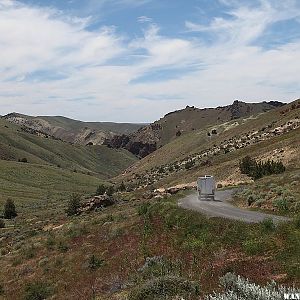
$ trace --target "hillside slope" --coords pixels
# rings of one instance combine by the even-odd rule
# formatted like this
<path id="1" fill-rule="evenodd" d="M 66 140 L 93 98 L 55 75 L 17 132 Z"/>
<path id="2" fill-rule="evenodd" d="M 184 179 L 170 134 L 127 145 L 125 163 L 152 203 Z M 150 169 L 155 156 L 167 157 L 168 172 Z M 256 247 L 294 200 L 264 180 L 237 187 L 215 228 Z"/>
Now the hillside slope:
<path id="1" fill-rule="evenodd" d="M 198 108 L 188 106 L 184 109 L 169 113 L 159 120 L 147 126 L 143 127 L 136 132 L 129 135 L 115 136 L 104 143 L 113 148 L 124 148 L 141 157 L 144 157 L 151 153 L 162 146 L 183 135 L 203 128 L 209 125 L 216 125 L 233 120 L 253 116 L 274 109 L 283 105 L 283 103 L 275 101 L 258 103 L 247 103 L 235 100 L 231 105 L 222 107 L 198 109 Z"/>
<path id="2" fill-rule="evenodd" d="M 0 118 L 0 160 L 17 161 L 26 158 L 28 163 L 58 166 L 63 169 L 67 169 L 76 172 L 90 173 L 101 178 L 108 178 L 116 175 L 133 163 L 136 159 L 133 155 L 125 150 L 117 150 L 109 149 L 104 146 L 90 146 L 72 145 L 68 143 L 43 136 L 39 136 L 25 132 L 18 126 L 10 123 Z"/>
<path id="3" fill-rule="evenodd" d="M 265 159 L 269 158 L 277 160 L 283 160 L 286 165 L 290 168 L 300 168 L 300 101 L 298 100 L 290 104 L 254 117 L 240 119 L 213 126 L 208 125 L 203 129 L 178 137 L 148 156 L 139 161 L 134 165 L 127 169 L 126 176 L 131 184 L 139 186 L 146 186 L 153 183 L 156 187 L 195 181 L 198 176 L 206 174 L 212 174 L 216 176 L 217 180 L 228 183 L 240 181 L 243 179 L 238 170 L 238 165 L 239 159 L 249 154 L 254 157 L 260 159 Z"/>
<path id="4" fill-rule="evenodd" d="M 18 205 L 18 209 L 22 211 L 34 207 L 37 209 L 42 208 L 48 209 L 47 205 L 52 201 L 57 200 L 66 200 L 71 194 L 76 193 L 85 194 L 94 192 L 99 184 L 102 180 L 94 176 L 87 175 L 69 170 L 65 170 L 51 165 L 34 164 L 0 160 L 0 183 L 1 187 L 0 192 L 0 203 L 2 207 L 7 199 L 11 197 Z M 56 207 L 52 207 L 53 211 Z"/>
<path id="5" fill-rule="evenodd" d="M 73 143 L 84 145 L 90 144 L 101 145 L 106 138 L 111 138 L 117 134 L 129 134 L 139 129 L 143 125 L 139 124 L 122 123 L 102 122 L 84 122 L 59 116 L 42 116 L 34 117 L 16 113 L 12 113 L 2 117 L 4 119 L 12 123 L 22 126 L 24 131 L 26 130 L 32 133 L 49 135 L 61 140 Z"/>

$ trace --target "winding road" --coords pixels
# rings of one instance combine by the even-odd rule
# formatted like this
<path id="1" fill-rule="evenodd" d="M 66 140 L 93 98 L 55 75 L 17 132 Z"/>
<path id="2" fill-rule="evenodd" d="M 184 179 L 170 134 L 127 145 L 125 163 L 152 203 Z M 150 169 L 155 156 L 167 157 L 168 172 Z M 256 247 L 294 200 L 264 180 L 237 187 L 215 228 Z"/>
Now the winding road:
<path id="1" fill-rule="evenodd" d="M 236 189 L 231 189 L 227 190 L 217 191 L 216 194 L 215 201 L 208 201 L 204 200 L 200 201 L 198 198 L 198 193 L 194 193 L 178 201 L 178 205 L 182 208 L 201 212 L 209 216 L 214 217 L 221 217 L 229 219 L 243 221 L 249 223 L 258 223 L 262 221 L 267 218 L 272 218 L 275 224 L 276 223 L 292 220 L 286 217 L 279 216 L 253 211 L 242 209 L 234 206 L 229 202 L 232 200 L 232 196 Z"/>

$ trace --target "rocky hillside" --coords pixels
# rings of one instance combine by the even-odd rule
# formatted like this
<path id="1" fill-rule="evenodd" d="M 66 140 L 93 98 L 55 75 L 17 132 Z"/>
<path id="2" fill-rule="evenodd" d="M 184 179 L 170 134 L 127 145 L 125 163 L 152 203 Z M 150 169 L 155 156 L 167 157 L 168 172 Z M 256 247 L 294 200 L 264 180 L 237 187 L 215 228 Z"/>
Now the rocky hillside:
<path id="1" fill-rule="evenodd" d="M 209 125 L 216 125 L 241 118 L 245 118 L 269 111 L 275 108 L 283 106 L 284 104 L 276 101 L 257 103 L 247 103 L 236 100 L 230 105 L 222 107 L 201 109 L 188 106 L 184 109 L 169 113 L 159 120 L 149 125 L 142 127 L 138 131 L 128 135 L 125 134 L 106 139 L 105 144 L 113 148 L 124 148 L 141 157 L 144 157 L 153 152 L 162 146 L 179 137 L 187 133 L 202 129 Z"/>
<path id="2" fill-rule="evenodd" d="M 45 116 L 39 117 L 34 117 L 16 113 L 12 113 L 2 117 L 6 120 L 17 125 L 21 126 L 23 131 L 34 134 L 51 137 L 72 143 L 84 145 L 101 145 L 105 139 L 111 139 L 113 136 L 123 134 L 129 134 L 139 129 L 142 125 L 137 124 L 123 123 L 97 122 L 84 122 L 62 117 L 49 117 Z"/>
<path id="3" fill-rule="evenodd" d="M 238 170 L 239 159 L 249 154 L 259 160 L 275 159 L 281 161 L 290 168 L 299 168 L 299 153 L 300 145 L 299 141 L 300 127 L 300 101 L 296 100 L 292 103 L 257 116 L 229 121 L 219 125 L 208 126 L 204 128 L 181 136 L 165 145 L 127 169 L 126 175 L 130 184 L 144 187 L 152 185 L 156 187 L 167 186 L 194 181 L 199 175 L 212 174 L 224 185 L 245 182 L 250 178 L 243 178 Z"/>

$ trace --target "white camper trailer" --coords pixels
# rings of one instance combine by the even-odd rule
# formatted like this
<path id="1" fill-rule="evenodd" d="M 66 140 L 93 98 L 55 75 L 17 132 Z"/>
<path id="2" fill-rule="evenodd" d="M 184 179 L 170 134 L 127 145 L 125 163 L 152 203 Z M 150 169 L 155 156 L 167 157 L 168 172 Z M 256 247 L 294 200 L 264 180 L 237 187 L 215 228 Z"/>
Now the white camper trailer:
<path id="1" fill-rule="evenodd" d="M 200 199 L 198 200 L 214 200 L 215 198 L 215 189 L 216 185 L 214 177 L 210 175 L 206 175 L 203 177 L 199 177 L 197 181 L 197 189 L 199 194 L 198 198 Z"/>

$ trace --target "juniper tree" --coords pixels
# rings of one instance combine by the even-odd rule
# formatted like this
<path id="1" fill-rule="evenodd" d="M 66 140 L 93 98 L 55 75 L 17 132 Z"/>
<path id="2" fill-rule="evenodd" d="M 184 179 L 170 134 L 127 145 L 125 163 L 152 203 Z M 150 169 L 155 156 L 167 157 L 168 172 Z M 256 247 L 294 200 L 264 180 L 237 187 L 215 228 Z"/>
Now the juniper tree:
<path id="1" fill-rule="evenodd" d="M 6 202 L 4 206 L 4 218 L 7 219 L 12 219 L 16 217 L 17 215 L 16 208 L 13 200 L 9 198 Z"/>
<path id="2" fill-rule="evenodd" d="M 81 199 L 80 195 L 76 194 L 72 194 L 72 195 L 68 203 L 68 205 L 66 211 L 69 216 L 72 216 L 77 214 L 81 205 L 80 202 Z"/>
<path id="3" fill-rule="evenodd" d="M 96 196 L 104 195 L 104 192 L 105 194 L 107 188 L 104 184 L 100 184 L 97 188 L 96 192 Z"/>

